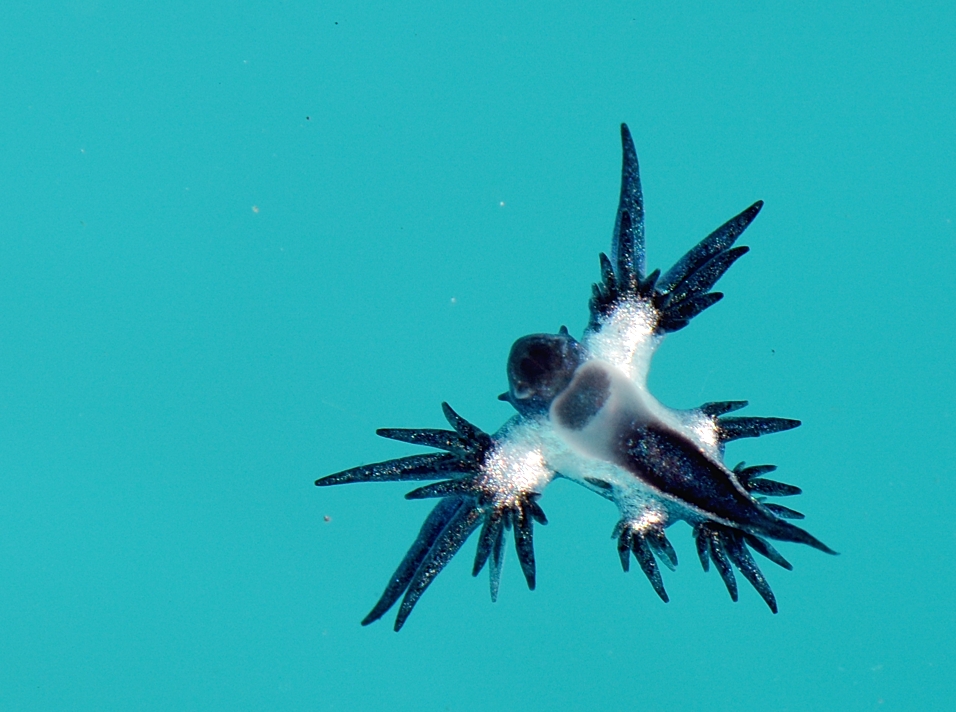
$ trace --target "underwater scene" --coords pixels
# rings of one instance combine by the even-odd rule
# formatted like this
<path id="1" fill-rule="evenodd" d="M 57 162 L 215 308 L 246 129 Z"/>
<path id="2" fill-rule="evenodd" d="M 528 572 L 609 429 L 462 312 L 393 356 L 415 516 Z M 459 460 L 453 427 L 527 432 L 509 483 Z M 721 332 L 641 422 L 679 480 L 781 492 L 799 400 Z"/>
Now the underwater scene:
<path id="1" fill-rule="evenodd" d="M 950 710 L 956 702 L 956 192 L 956 8 L 948 4 L 808 4 L 484 3 L 176 3 L 152 7 L 80 0 L 63 3 L 9 3 L 0 13 L 0 185 L 0 709 L 23 710 L 542 710 Z"/>

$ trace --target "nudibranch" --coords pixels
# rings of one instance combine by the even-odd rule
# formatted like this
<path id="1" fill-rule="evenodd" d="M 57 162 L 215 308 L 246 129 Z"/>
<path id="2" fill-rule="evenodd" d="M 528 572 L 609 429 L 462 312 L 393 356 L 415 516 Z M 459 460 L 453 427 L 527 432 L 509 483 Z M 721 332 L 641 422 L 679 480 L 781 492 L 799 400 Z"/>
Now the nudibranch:
<path id="1" fill-rule="evenodd" d="M 438 450 L 345 470 L 316 480 L 318 487 L 358 482 L 433 481 L 406 494 L 407 499 L 436 498 L 437 503 L 363 625 L 376 621 L 401 599 L 394 629 L 399 630 L 426 589 L 475 531 L 479 531 L 472 575 L 489 566 L 491 597 L 496 600 L 507 532 L 512 531 L 518 560 L 529 588 L 535 588 L 534 523 L 548 523 L 538 499 L 555 478 L 567 478 L 616 503 L 621 517 L 612 531 L 623 569 L 627 572 L 632 554 L 659 597 L 668 602 L 658 563 L 674 570 L 678 558 L 664 531 L 679 520 L 690 525 L 703 570 L 715 567 L 734 602 L 738 596 L 734 567 L 749 581 L 774 613 L 776 600 L 751 551 L 786 569 L 793 568 L 768 540 L 803 543 L 832 555 L 833 550 L 791 521 L 804 515 L 767 498 L 797 495 L 801 489 L 766 477 L 775 465 L 726 466 L 723 455 L 726 442 L 793 429 L 801 423 L 793 419 L 728 415 L 748 405 L 746 401 L 708 402 L 693 410 L 674 410 L 662 405 L 646 388 L 651 357 L 666 334 L 680 330 L 724 295 L 710 290 L 733 263 L 749 250 L 734 244 L 762 208 L 760 200 L 715 230 L 664 273 L 645 273 L 644 208 L 636 153 L 628 127 L 622 124 L 623 163 L 621 189 L 610 255 L 600 254 L 601 278 L 592 288 L 589 323 L 578 341 L 563 326 L 558 333 L 528 335 L 514 342 L 507 363 L 508 391 L 498 397 L 514 406 L 516 414 L 492 435 L 461 418 L 447 403 L 441 406 L 452 429 L 379 429 L 379 436 Z"/>

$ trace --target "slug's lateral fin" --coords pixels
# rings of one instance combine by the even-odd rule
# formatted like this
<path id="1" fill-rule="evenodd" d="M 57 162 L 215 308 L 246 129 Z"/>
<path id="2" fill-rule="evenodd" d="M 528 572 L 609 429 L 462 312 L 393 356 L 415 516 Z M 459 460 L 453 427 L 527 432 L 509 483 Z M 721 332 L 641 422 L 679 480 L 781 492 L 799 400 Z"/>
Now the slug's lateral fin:
<path id="1" fill-rule="evenodd" d="M 764 503 L 764 506 L 779 517 L 787 519 L 793 519 L 800 520 L 805 518 L 805 515 L 788 507 L 774 503 Z"/>
<path id="2" fill-rule="evenodd" d="M 534 590 L 536 585 L 535 559 L 533 545 L 533 527 L 530 514 L 522 506 L 511 511 L 511 517 L 514 533 L 516 553 L 529 590 Z"/>
<path id="3" fill-rule="evenodd" d="M 709 568 L 709 563 L 712 561 L 725 585 L 732 600 L 736 602 L 738 598 L 738 589 L 732 567 L 736 567 L 751 584 L 762 598 L 773 613 L 777 613 L 776 601 L 768 583 L 748 550 L 746 544 L 753 546 L 761 553 L 769 552 L 771 560 L 789 569 L 790 565 L 765 542 L 738 530 L 711 522 L 707 522 L 697 526 L 694 531 L 699 556 L 705 573 Z"/>
<path id="4" fill-rule="evenodd" d="M 715 417 L 744 408 L 748 405 L 748 401 L 720 401 L 706 403 L 700 406 L 699 410 L 706 415 L 711 417 Z"/>
<path id="5" fill-rule="evenodd" d="M 600 253 L 601 281 L 592 285 L 592 296 L 589 304 L 591 317 L 588 327 L 589 332 L 599 331 L 602 318 L 610 314 L 618 304 L 630 299 L 650 299 L 660 272 L 656 270 L 645 278 L 645 245 L 644 208 L 637 155 L 630 132 L 626 124 L 622 124 L 621 133 L 623 153 L 620 197 L 614 226 L 610 256 Z"/>
<path id="6" fill-rule="evenodd" d="M 750 480 L 748 489 L 750 492 L 767 496 L 792 496 L 801 494 L 802 490 L 798 487 L 772 480 L 761 478 L 755 478 Z"/>
<path id="7" fill-rule="evenodd" d="M 445 480 L 428 484 L 406 493 L 405 498 L 410 500 L 445 497 L 460 495 L 464 496 L 472 493 L 476 491 L 476 486 L 472 478 L 461 478 L 459 479 Z"/>
<path id="8" fill-rule="evenodd" d="M 644 537 L 640 535 L 636 535 L 631 538 L 631 548 L 643 572 L 662 601 L 669 602 L 669 598 L 663 585 L 662 579 L 653 554 Z"/>
<path id="9" fill-rule="evenodd" d="M 485 565 L 504 527 L 503 513 L 496 510 L 489 515 L 485 520 L 478 541 L 472 573 L 473 576 L 478 576 Z"/>
<path id="10" fill-rule="evenodd" d="M 384 592 L 374 607 L 362 621 L 363 627 L 381 618 L 405 592 L 409 584 L 425 560 L 429 552 L 444 530 L 460 509 L 462 502 L 459 498 L 448 498 L 440 501 L 433 509 L 424 522 L 416 539 L 393 574 Z"/>
<path id="11" fill-rule="evenodd" d="M 504 553 L 504 533 L 503 529 L 499 529 L 492 549 L 489 566 L 489 578 L 490 592 L 492 603 L 496 602 L 499 590 L 501 570 Z"/>
<path id="12" fill-rule="evenodd" d="M 480 522 L 481 509 L 468 500 L 461 500 L 454 514 L 432 544 L 408 585 L 394 624 L 394 629 L 397 633 L 402 627 L 416 604 L 427 588 L 458 551 Z"/>
<path id="13" fill-rule="evenodd" d="M 723 292 L 711 292 L 686 299 L 673 308 L 663 310 L 656 328 L 659 333 L 667 333 L 677 331 L 685 327 L 691 319 L 723 298 Z"/>
<path id="14" fill-rule="evenodd" d="M 722 538 L 717 530 L 711 529 L 705 532 L 706 536 L 706 543 L 710 558 L 724 583 L 732 600 L 738 602 L 738 591 L 735 577 L 724 547 Z"/>
<path id="15" fill-rule="evenodd" d="M 744 533 L 744 539 L 749 546 L 755 551 L 783 568 L 787 570 L 792 570 L 792 565 L 768 542 L 761 538 L 750 534 Z"/>
<path id="16" fill-rule="evenodd" d="M 670 570 L 675 571 L 678 564 L 677 554 L 672 545 L 667 538 L 663 528 L 653 528 L 646 531 L 645 537 L 656 555 Z"/>
<path id="17" fill-rule="evenodd" d="M 658 269 L 645 278 L 645 259 L 644 210 L 638 160 L 631 135 L 626 125 L 621 126 L 623 152 L 621 189 L 613 236 L 610 256 L 600 254 L 601 280 L 593 285 L 590 303 L 591 318 L 588 328 L 590 332 L 600 331 L 602 318 L 613 312 L 615 306 L 627 300 L 649 301 L 658 315 L 654 332 L 661 335 L 682 329 L 696 316 L 719 301 L 724 294 L 709 291 L 733 263 L 750 249 L 745 246 L 734 246 L 735 242 L 760 211 L 763 203 L 758 201 L 719 227 L 689 251 L 662 277 Z"/>
<path id="18" fill-rule="evenodd" d="M 737 259 L 744 255 L 750 249 L 745 246 L 733 247 L 734 243 L 759 212 L 763 204 L 760 200 L 721 226 L 683 256 L 670 270 L 657 280 L 653 302 L 661 314 L 656 332 L 663 334 L 679 330 L 685 327 L 692 318 L 714 304 L 722 298 L 722 293 L 709 291 Z"/>
<path id="19" fill-rule="evenodd" d="M 801 426 L 801 421 L 792 419 L 772 417 L 756 417 L 730 416 L 716 419 L 718 430 L 718 439 L 723 443 L 742 438 L 759 437 L 763 435 L 786 431 Z"/>
<path id="20" fill-rule="evenodd" d="M 414 455 L 350 469 L 323 477 L 315 481 L 316 486 L 327 486 L 360 482 L 379 482 L 438 479 L 448 475 L 448 468 L 458 462 L 458 457 L 449 453 L 431 453 L 422 455 Z"/>
<path id="21" fill-rule="evenodd" d="M 670 309 L 676 309 L 691 299 L 707 296 L 709 290 L 729 268 L 737 260 L 749 251 L 749 247 L 739 246 L 717 254 L 684 280 L 666 292 L 658 292 L 662 295 L 659 299 L 661 311 L 666 312 Z M 661 289 L 660 282 L 657 290 Z"/>
<path id="22" fill-rule="evenodd" d="M 617 547 L 623 571 L 627 572 L 630 567 L 630 555 L 633 554 L 652 587 L 663 602 L 670 602 L 664 586 L 656 558 L 660 559 L 669 569 L 674 570 L 677 564 L 676 553 L 667 538 L 662 526 L 645 526 L 636 521 L 622 520 L 615 527 L 612 537 L 617 539 Z"/>
<path id="23" fill-rule="evenodd" d="M 636 285 L 643 280 L 645 267 L 645 242 L 644 209 L 637 154 L 628 125 L 621 123 L 622 165 L 620 197 L 612 240 L 611 257 L 618 284 L 626 288 Z"/>
<path id="24" fill-rule="evenodd" d="M 381 437 L 411 444 L 439 449 L 461 456 L 469 452 L 469 444 L 455 432 L 435 429 L 400 429 L 384 428 L 377 430 L 377 434 Z"/>
<path id="25" fill-rule="evenodd" d="M 744 544 L 741 535 L 724 538 L 728 557 L 764 600 L 774 614 L 778 611 L 774 595 L 762 573 Z"/>
<path id="26" fill-rule="evenodd" d="M 507 471 L 496 465 L 493 476 L 489 476 L 489 458 L 506 435 L 491 436 L 457 414 L 447 403 L 442 403 L 443 413 L 454 431 L 435 429 L 380 429 L 377 434 L 390 439 L 441 449 L 447 452 L 406 457 L 344 471 L 317 480 L 315 485 L 322 486 L 366 481 L 439 480 L 407 492 L 406 499 L 439 498 L 376 605 L 361 623 L 366 625 L 382 617 L 398 600 L 402 599 L 395 623 L 396 632 L 402 627 L 423 593 L 476 529 L 482 525 L 473 568 L 476 576 L 490 559 L 490 584 L 492 600 L 497 599 L 505 530 L 513 530 L 517 556 L 529 588 L 534 589 L 536 583 L 533 523 L 547 524 L 547 518 L 537 502 L 540 493 L 531 489 L 513 488 Z"/>
<path id="27" fill-rule="evenodd" d="M 388 428 L 383 428 L 376 431 L 379 436 L 398 441 L 444 450 L 446 452 L 410 456 L 353 468 L 315 480 L 315 486 L 327 486 L 350 483 L 440 479 L 446 477 L 458 478 L 479 468 L 493 444 L 491 436 L 464 420 L 446 402 L 442 406 L 446 418 L 455 430 Z"/>
<path id="28" fill-rule="evenodd" d="M 465 441 L 470 444 L 472 448 L 477 448 L 484 452 L 488 450 L 491 446 L 492 442 L 491 436 L 475 426 L 457 414 L 447 402 L 442 402 L 442 407 L 443 413 L 450 424 L 461 438 Z"/>
<path id="29" fill-rule="evenodd" d="M 778 468 L 774 465 L 760 465 L 747 467 L 742 461 L 733 470 L 738 480 L 745 489 L 752 494 L 764 497 L 780 497 L 800 495 L 802 491 L 799 487 L 774 480 L 764 478 L 763 475 L 771 473 Z"/>
<path id="30" fill-rule="evenodd" d="M 743 232 L 756 217 L 763 205 L 763 201 L 758 201 L 720 226 L 688 252 L 669 270 L 658 281 L 657 290 L 664 295 L 674 292 L 679 285 L 685 283 L 715 257 L 729 250 Z"/>

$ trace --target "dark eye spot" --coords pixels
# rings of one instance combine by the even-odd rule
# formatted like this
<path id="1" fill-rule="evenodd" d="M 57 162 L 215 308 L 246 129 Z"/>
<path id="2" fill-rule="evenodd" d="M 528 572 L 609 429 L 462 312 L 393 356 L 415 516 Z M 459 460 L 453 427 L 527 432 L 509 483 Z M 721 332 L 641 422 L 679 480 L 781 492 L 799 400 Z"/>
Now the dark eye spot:
<path id="1" fill-rule="evenodd" d="M 600 410 L 606 402 L 610 394 L 610 381 L 608 376 L 603 370 L 595 369 L 589 369 L 578 376 L 568 389 L 555 404 L 555 416 L 559 423 L 572 430 L 582 430 Z"/>

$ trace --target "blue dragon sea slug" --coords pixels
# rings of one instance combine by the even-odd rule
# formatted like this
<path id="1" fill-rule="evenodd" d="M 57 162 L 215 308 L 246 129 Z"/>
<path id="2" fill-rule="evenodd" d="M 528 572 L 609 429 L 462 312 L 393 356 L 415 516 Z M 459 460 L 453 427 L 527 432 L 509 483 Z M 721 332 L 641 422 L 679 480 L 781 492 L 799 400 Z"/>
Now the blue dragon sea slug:
<path id="1" fill-rule="evenodd" d="M 749 249 L 734 243 L 763 207 L 759 201 L 709 234 L 665 273 L 645 271 L 644 210 L 636 152 L 627 125 L 622 125 L 623 162 L 621 190 L 610 255 L 600 254 L 601 278 L 592 288 L 589 324 L 578 341 L 563 327 L 558 333 L 522 336 L 513 345 L 507 363 L 508 391 L 500 396 L 517 411 L 494 435 L 483 432 L 443 403 L 444 413 L 452 429 L 379 429 L 380 436 L 439 450 L 358 467 L 321 478 L 314 484 L 324 486 L 358 482 L 433 481 L 406 494 L 409 499 L 434 498 L 438 501 L 363 626 L 380 618 L 401 598 L 394 629 L 399 631 L 425 590 L 474 532 L 478 531 L 473 575 L 488 565 L 492 600 L 496 600 L 507 532 L 512 532 L 518 560 L 529 588 L 535 588 L 534 523 L 548 523 L 538 500 L 549 483 L 562 476 L 616 503 L 620 516 L 613 533 L 623 569 L 627 572 L 632 554 L 662 601 L 669 601 L 657 562 L 674 570 L 678 558 L 664 531 L 679 520 L 689 523 L 704 571 L 713 564 L 734 602 L 738 598 L 734 567 L 749 581 L 774 613 L 777 601 L 750 551 L 790 570 L 792 566 L 767 540 L 803 543 L 832 555 L 833 550 L 791 521 L 804 515 L 767 499 L 800 494 L 798 487 L 764 477 L 776 468 L 772 465 L 727 467 L 722 456 L 727 441 L 789 430 L 801 424 L 795 419 L 727 415 L 748 405 L 746 401 L 711 402 L 689 411 L 664 407 L 646 388 L 651 357 L 666 334 L 682 329 L 696 316 L 722 298 L 722 293 L 710 291 L 729 267 Z"/>

